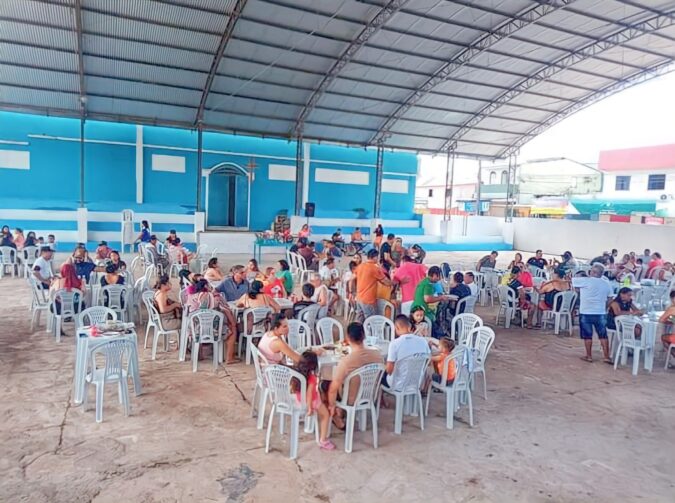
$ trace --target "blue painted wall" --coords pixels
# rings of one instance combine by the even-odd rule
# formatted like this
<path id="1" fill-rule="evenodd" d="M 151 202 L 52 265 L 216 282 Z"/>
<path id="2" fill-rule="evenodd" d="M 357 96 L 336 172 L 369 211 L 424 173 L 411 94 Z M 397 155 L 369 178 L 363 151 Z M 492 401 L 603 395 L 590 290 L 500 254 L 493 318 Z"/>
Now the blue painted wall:
<path id="1" fill-rule="evenodd" d="M 118 211 L 127 208 L 140 212 L 179 214 L 193 214 L 196 205 L 197 163 L 197 135 L 194 131 L 157 127 L 143 127 L 143 204 L 136 204 L 136 125 L 88 121 L 85 125 L 85 139 L 94 141 L 85 143 L 85 204 L 92 211 Z M 80 190 L 80 125 L 79 120 L 0 112 L 0 149 L 30 150 L 30 170 L 0 169 L 0 208 L 47 209 L 74 209 L 79 206 Z M 295 201 L 295 181 L 269 180 L 269 164 L 295 165 L 296 143 L 286 141 L 204 132 L 203 168 L 207 169 L 223 162 L 233 163 L 245 169 L 252 163 L 254 167 L 250 195 L 250 228 L 255 230 L 268 229 L 276 213 L 284 210 L 292 215 Z M 372 218 L 374 200 L 376 150 L 312 144 L 310 148 L 309 199 L 317 204 L 317 217 L 355 218 L 354 208 L 364 208 Z M 415 154 L 386 152 L 384 158 L 385 178 L 405 179 L 408 183 L 408 194 L 382 193 L 382 218 L 412 218 L 417 160 Z M 315 182 L 316 168 L 368 172 L 368 185 L 324 183 Z M 175 155 L 185 157 L 185 173 L 152 171 L 152 154 Z M 237 184 L 239 207 L 236 214 L 246 213 L 248 186 L 243 177 Z M 202 176 L 202 207 L 206 206 L 206 178 Z M 37 138 L 29 135 L 50 135 L 59 139 Z M 12 141 L 29 143 L 25 146 L 6 143 Z"/>

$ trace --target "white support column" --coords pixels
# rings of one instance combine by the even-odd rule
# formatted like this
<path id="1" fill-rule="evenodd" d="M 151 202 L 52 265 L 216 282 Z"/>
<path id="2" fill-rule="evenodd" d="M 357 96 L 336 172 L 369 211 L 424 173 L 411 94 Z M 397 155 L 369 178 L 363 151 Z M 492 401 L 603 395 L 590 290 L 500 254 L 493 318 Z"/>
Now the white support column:
<path id="1" fill-rule="evenodd" d="M 309 198 L 310 169 L 310 144 L 307 142 L 303 142 L 303 187 L 302 201 L 303 207 L 308 202 Z"/>
<path id="2" fill-rule="evenodd" d="M 143 125 L 136 125 L 136 150 L 135 155 L 136 193 L 136 204 L 143 204 L 144 182 L 144 167 L 143 163 L 144 159 L 143 134 Z"/>
<path id="3" fill-rule="evenodd" d="M 77 208 L 77 238 L 78 242 L 87 243 L 88 241 L 88 212 L 87 208 Z"/>

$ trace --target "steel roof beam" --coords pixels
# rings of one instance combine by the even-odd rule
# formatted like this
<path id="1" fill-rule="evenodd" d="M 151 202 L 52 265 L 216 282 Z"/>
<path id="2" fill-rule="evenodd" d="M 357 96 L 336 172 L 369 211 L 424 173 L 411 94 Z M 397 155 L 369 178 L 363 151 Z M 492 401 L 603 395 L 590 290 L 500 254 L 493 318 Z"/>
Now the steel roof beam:
<path id="1" fill-rule="evenodd" d="M 593 104 L 618 92 L 666 74 L 675 71 L 675 65 L 671 60 L 654 65 L 646 71 L 637 74 L 627 78 L 622 82 L 617 84 L 613 84 L 588 95 L 579 103 L 571 105 L 549 117 L 538 125 L 530 129 L 527 133 L 530 136 L 520 138 L 498 154 L 498 157 L 505 157 L 516 152 L 534 136 L 538 135 L 569 116 Z"/>
<path id="2" fill-rule="evenodd" d="M 381 31 L 411 37 L 423 40 L 429 40 L 449 45 L 456 46 L 462 49 L 470 48 L 472 44 L 441 38 L 430 34 L 424 35 L 410 32 L 406 30 L 390 26 L 384 26 Z M 303 12 L 314 14 L 326 17 L 330 17 L 330 13 L 315 10 L 301 5 L 297 5 L 284 0 L 258 0 L 258 1 Z M 516 55 L 511 53 L 500 51 L 491 47 L 485 51 L 499 56 L 545 65 L 546 61 L 521 54 Z M 536 40 L 526 42 L 534 45 L 564 52 L 569 54 L 574 51 Z M 335 19 L 349 23 L 363 25 L 364 23 L 360 19 L 339 15 Z M 612 80 L 621 80 L 587 70 L 580 70 L 580 73 Z M 596 58 L 599 60 L 614 64 L 625 64 L 625 63 L 607 58 Z M 475 26 L 468 26 L 464 23 L 461 23 L 462 27 L 468 27 L 473 30 L 477 30 Z M 563 0 L 551 0 L 551 4 L 563 3 Z M 637 69 L 642 69 L 641 67 L 628 64 L 628 65 Z M 517 40 L 517 36 L 513 35 L 510 38 Z M 426 55 L 420 53 L 420 57 L 426 57 Z M 538 8 L 536 5 L 527 9 Z M 400 12 L 404 12 L 403 8 Z M 516 15 L 515 19 L 519 19 Z"/>
<path id="3" fill-rule="evenodd" d="M 621 45 L 628 41 L 643 35 L 646 30 L 655 31 L 675 24 L 675 19 L 668 15 L 657 15 L 647 20 L 624 28 L 602 39 L 581 48 L 572 55 L 561 58 L 544 67 L 526 79 L 521 81 L 510 90 L 502 94 L 480 111 L 478 116 L 472 118 L 468 121 L 444 143 L 440 150 L 446 150 L 454 141 L 459 140 L 476 125 L 483 120 L 480 115 L 488 115 L 519 96 L 525 91 L 533 86 L 546 81 L 553 75 L 561 71 L 560 67 L 569 67 L 587 59 L 593 55 Z"/>
<path id="4" fill-rule="evenodd" d="M 511 15 L 506 11 L 479 4 L 470 0 L 446 0 L 446 1 L 484 12 L 505 16 Z M 599 41 L 602 37 L 593 36 L 584 32 L 562 27 L 552 24 L 541 22 L 539 26 L 549 29 L 595 41 Z M 624 23 L 608 18 L 571 8 L 570 7 L 567 11 L 588 18 L 615 25 L 624 28 L 629 25 Z M 663 58 L 668 57 L 667 55 L 644 48 L 633 46 L 627 46 L 629 48 Z M 670 41 L 675 41 L 673 38 L 665 35 L 659 35 Z M 540 3 L 546 2 L 548 0 L 530 0 Z"/>
<path id="5" fill-rule="evenodd" d="M 515 32 L 534 23 L 551 12 L 563 8 L 575 0 L 568 0 L 547 4 L 531 6 L 482 35 L 457 55 L 443 65 L 428 79 L 411 94 L 407 98 L 404 103 L 395 109 L 382 124 L 375 135 L 369 139 L 368 144 L 386 140 L 390 136 L 391 127 L 434 88 L 447 81 L 450 75 L 463 67 L 470 61 L 501 41 L 508 38 Z"/>
<path id="6" fill-rule="evenodd" d="M 119 40 L 147 45 L 152 45 L 170 49 L 197 53 L 212 56 L 212 53 L 208 51 L 165 43 L 153 42 L 142 39 L 85 31 L 84 34 L 96 36 L 113 40 Z M 334 55 L 320 54 L 310 51 L 247 39 L 248 38 L 234 35 L 233 39 L 246 41 L 258 45 L 315 56 L 319 56 L 329 59 L 334 59 Z M 487 82 L 479 82 L 455 77 L 448 80 L 471 85 L 506 90 L 508 86 L 501 86 Z M 353 63 L 390 71 L 404 72 L 401 68 L 367 61 L 363 61 L 353 58 Z M 33 23 L 22 20 L 0 17 L 0 21 L 7 20 L 32 26 L 43 26 L 60 30 L 68 30 L 65 28 L 45 23 Z M 497 73 L 504 73 L 519 77 L 525 77 L 525 74 L 468 64 L 470 67 Z M 557 101 L 575 101 L 570 99 L 543 93 L 532 92 L 530 94 Z M 577 89 L 588 93 L 594 89 L 565 82 L 554 82 L 559 85 Z M 444 58 L 420 55 L 415 53 L 403 52 L 399 50 L 398 52 L 407 55 L 436 60 L 440 62 L 445 62 Z M 405 72 L 426 78 L 432 76 L 427 73 L 411 70 L 405 70 Z M 304 34 L 303 30 L 287 27 L 283 29 Z M 332 37 L 326 37 L 332 40 L 340 42 L 348 42 L 344 39 L 336 39 Z M 386 50 L 391 49 L 371 45 L 370 47 Z M 264 21 L 247 21 L 265 25 Z M 240 19 L 246 19 L 242 15 Z M 414 90 L 411 86 L 408 90 Z"/>
<path id="7" fill-rule="evenodd" d="M 204 111 L 209 94 L 220 63 L 230 40 L 231 40 L 236 24 L 242 12 L 246 5 L 248 0 L 238 0 L 229 16 L 225 29 L 221 37 L 216 53 L 214 57 L 205 83 L 195 119 L 195 126 L 199 125 L 202 121 Z"/>
<path id="8" fill-rule="evenodd" d="M 73 6 L 75 18 L 77 55 L 78 64 L 79 96 L 82 117 L 86 117 L 86 108 L 87 98 L 85 77 L 83 55 L 83 48 L 81 0 L 75 0 Z"/>
<path id="9" fill-rule="evenodd" d="M 293 130 L 294 136 L 298 136 L 302 135 L 305 121 L 317 103 L 320 98 L 346 65 L 351 61 L 356 53 L 367 41 L 371 36 L 377 32 L 380 28 L 408 2 L 408 0 L 389 0 L 377 13 L 357 36 L 341 53 L 337 59 L 320 82 L 316 89 L 311 95 L 297 118 Z"/>

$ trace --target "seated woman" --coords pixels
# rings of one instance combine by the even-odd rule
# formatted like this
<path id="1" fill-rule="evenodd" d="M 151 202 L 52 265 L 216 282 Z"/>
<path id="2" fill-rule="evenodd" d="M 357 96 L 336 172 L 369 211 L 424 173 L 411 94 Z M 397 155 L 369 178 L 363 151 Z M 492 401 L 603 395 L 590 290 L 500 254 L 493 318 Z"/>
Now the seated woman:
<path id="1" fill-rule="evenodd" d="M 100 282 L 101 286 L 114 285 L 123 285 L 125 280 L 124 276 L 120 275 L 117 267 L 113 263 L 109 263 L 105 268 L 105 274 L 101 278 Z"/>
<path id="2" fill-rule="evenodd" d="M 521 253 L 516 253 L 514 258 L 510 263 L 508 269 L 511 270 L 515 267 L 517 267 L 521 269 L 522 270 L 520 271 L 525 270 L 525 265 L 523 261 L 523 258 Z"/>
<path id="3" fill-rule="evenodd" d="M 315 273 L 310 277 L 310 282 L 314 288 L 314 293 L 310 299 L 321 306 L 317 318 L 322 318 L 327 316 L 332 306 L 337 299 L 337 296 L 331 294 L 328 288 L 322 281 L 320 275 Z"/>
<path id="4" fill-rule="evenodd" d="M 86 289 L 86 282 L 77 275 L 75 268 L 72 264 L 66 262 L 61 266 L 60 273 L 60 277 L 55 277 L 51 283 L 50 288 L 50 294 L 59 290 L 63 290 L 70 292 L 74 289 L 79 289 L 84 296 Z M 77 309 L 79 301 L 79 295 L 74 295 L 74 305 L 77 313 Z M 57 315 L 61 313 L 61 303 L 57 301 L 55 303 Z"/>
<path id="5" fill-rule="evenodd" d="M 225 300 L 219 292 L 213 290 L 210 286 L 207 278 L 201 278 L 188 288 L 188 295 L 186 305 L 191 313 L 200 309 L 210 309 L 219 311 L 223 313 L 225 317 L 225 323 L 229 331 L 227 339 L 225 340 L 226 352 L 226 363 L 235 363 L 241 361 L 234 356 L 235 352 L 235 342 L 237 338 L 237 329 L 235 317 Z"/>
<path id="6" fill-rule="evenodd" d="M 16 246 L 17 250 L 22 250 L 25 244 L 25 238 L 22 229 L 17 227 L 16 229 L 15 227 L 14 238 L 14 243 Z"/>
<path id="7" fill-rule="evenodd" d="M 671 344 L 675 344 L 675 334 L 672 327 L 675 326 L 675 290 L 672 290 L 669 295 L 671 303 L 669 307 L 664 312 L 659 319 L 659 322 L 667 326 L 662 338 L 662 342 L 666 352 Z M 673 355 L 675 355 L 675 348 L 673 348 Z M 668 368 L 672 368 L 672 364 L 671 366 Z"/>
<path id="8" fill-rule="evenodd" d="M 263 292 L 264 286 L 262 282 L 254 279 L 249 288 L 249 292 L 243 295 L 237 302 L 238 307 L 248 308 L 269 307 L 276 313 L 280 312 L 280 308 L 276 301 Z"/>
<path id="9" fill-rule="evenodd" d="M 525 290 L 526 286 L 521 282 L 520 277 L 522 272 L 520 268 L 514 267 L 511 271 L 511 278 L 507 286 L 514 292 L 517 300 L 518 306 L 523 312 L 528 311 L 528 319 L 529 317 L 529 311 L 534 309 L 534 307 L 531 303 L 531 298 L 529 294 L 527 294 Z M 532 328 L 532 326 L 528 324 L 528 328 Z"/>
<path id="10" fill-rule="evenodd" d="M 216 257 L 212 257 L 208 262 L 206 271 L 204 273 L 204 277 L 207 281 L 221 283 L 225 278 L 225 276 L 220 268 L 218 264 L 218 260 Z"/>
<path id="11" fill-rule="evenodd" d="M 119 252 L 115 250 L 112 250 L 110 254 L 110 263 L 115 266 L 118 271 L 125 271 L 127 266 L 125 262 L 121 260 L 121 258 Z"/>
<path id="12" fill-rule="evenodd" d="M 298 233 L 298 238 L 307 238 L 311 235 L 311 230 L 308 224 L 303 224 L 302 228 L 301 229 Z"/>
<path id="13" fill-rule="evenodd" d="M 29 231 L 24 242 L 23 247 L 25 248 L 30 246 L 31 247 L 37 247 L 38 243 L 36 235 L 34 231 Z"/>
<path id="14" fill-rule="evenodd" d="M 149 223 L 146 219 L 141 222 L 141 231 L 135 240 L 133 244 L 140 243 L 149 243 L 150 241 L 151 235 Z"/>
<path id="15" fill-rule="evenodd" d="M 260 270 L 256 259 L 250 259 L 247 265 L 246 274 L 246 279 L 250 282 L 256 280 L 263 281 L 265 278 L 264 274 Z"/>
<path id="16" fill-rule="evenodd" d="M 180 238 L 176 235 L 176 231 L 172 229 L 169 234 L 165 242 L 169 255 L 181 264 L 188 264 L 193 257 L 193 255 L 189 251 L 185 249 Z"/>
<path id="17" fill-rule="evenodd" d="M 278 261 L 279 269 L 276 273 L 276 277 L 282 280 L 286 294 L 289 295 L 293 292 L 293 285 L 294 287 L 293 277 L 290 271 L 290 266 L 286 260 L 283 259 Z"/>
<path id="18" fill-rule="evenodd" d="M 278 313 L 273 317 L 271 329 L 263 335 L 258 344 L 258 350 L 267 360 L 271 364 L 281 363 L 285 357 L 290 358 L 295 364 L 300 361 L 301 356 L 288 345 L 286 341 L 289 332 L 288 321 L 283 313 Z"/>
<path id="19" fill-rule="evenodd" d="M 105 266 L 105 274 L 101 278 L 100 282 L 102 287 L 110 285 L 124 285 L 124 276 L 120 275 L 118 270 L 116 266 L 110 263 Z M 103 304 L 105 307 L 109 307 L 109 299 L 108 292 L 102 291 L 101 294 L 103 297 Z M 122 298 L 120 307 L 124 308 L 124 298 Z"/>
<path id="20" fill-rule="evenodd" d="M 607 329 L 616 330 L 616 324 L 615 319 L 617 316 L 628 315 L 639 315 L 643 313 L 634 305 L 632 297 L 632 291 L 629 287 L 624 287 L 619 290 L 617 295 L 610 303 L 608 307 L 607 320 Z M 635 335 L 639 335 L 637 331 Z"/>
<path id="21" fill-rule="evenodd" d="M 169 294 L 172 288 L 168 276 L 164 275 L 159 278 L 155 287 L 154 302 L 160 317 L 164 330 L 179 330 L 181 326 L 182 307 L 179 303 L 170 298 Z"/>
<path id="22" fill-rule="evenodd" d="M 547 311 L 552 309 L 555 296 L 557 293 L 570 290 L 570 282 L 564 278 L 563 272 L 559 269 L 554 269 L 551 274 L 552 274 L 551 280 L 541 284 L 536 290 L 540 295 L 539 305 L 535 307 L 541 311 Z M 534 305 L 528 312 L 527 327 L 529 328 L 534 328 L 533 323 L 533 317 L 535 313 Z M 536 328 L 540 328 L 538 325 Z"/>
<path id="23" fill-rule="evenodd" d="M 106 260 L 110 257 L 111 249 L 108 245 L 106 241 L 101 241 L 96 249 L 95 254 L 95 261 L 100 262 Z"/>
<path id="24" fill-rule="evenodd" d="M 4 246 L 9 247 L 16 249 L 17 247 L 13 239 L 9 226 L 5 225 L 2 228 L 0 235 L 0 246 Z"/>

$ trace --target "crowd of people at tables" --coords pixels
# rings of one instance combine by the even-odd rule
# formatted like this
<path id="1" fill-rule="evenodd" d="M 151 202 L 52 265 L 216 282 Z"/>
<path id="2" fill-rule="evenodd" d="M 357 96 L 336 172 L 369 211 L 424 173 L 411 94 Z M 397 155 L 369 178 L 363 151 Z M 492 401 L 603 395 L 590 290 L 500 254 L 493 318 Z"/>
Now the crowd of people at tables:
<path id="1" fill-rule="evenodd" d="M 225 275 L 215 257 L 211 258 L 203 274 L 185 269 L 179 275 L 188 282 L 186 304 L 190 310 L 214 309 L 224 313 L 228 330 L 225 347 L 227 363 L 236 363 L 235 343 L 239 326 L 230 304 L 240 308 L 268 307 L 273 314 L 269 329 L 259 341 L 258 350 L 271 364 L 289 359 L 308 382 L 307 405 L 309 411 L 318 415 L 320 431 L 320 448 L 329 450 L 335 447 L 327 437 L 328 423 L 332 420 L 337 428 L 344 429 L 344 421 L 335 405 L 344 380 L 350 372 L 366 364 L 383 362 L 379 350 L 366 347 L 362 321 L 377 313 L 377 300 L 381 299 L 396 303 L 399 314 L 395 320 L 396 337 L 389 347 L 386 359 L 385 384 L 396 387 L 391 380 L 397 361 L 412 354 L 431 351 L 427 340 L 419 336 L 436 338 L 437 351 L 432 357 L 431 379 L 440 382 L 444 359 L 453 351 L 454 342 L 445 328 L 434 322 L 439 309 L 453 310 L 458 301 L 469 296 L 477 296 L 479 291 L 474 272 L 453 272 L 446 292 L 442 283 L 443 272 L 439 266 L 426 267 L 423 263 L 425 253 L 419 246 L 407 251 L 392 233 L 384 237 L 381 227 L 376 229 L 374 246 L 363 257 L 359 252 L 350 258 L 348 268 L 342 275 L 336 267 L 336 259 L 341 256 L 340 231 L 336 232 L 319 253 L 309 239 L 310 231 L 308 227 L 301 230 L 293 250 L 304 258 L 308 268 L 315 272 L 295 293 L 293 276 L 286 260 L 279 260 L 276 267 L 261 269 L 254 258 L 246 266 L 236 265 Z M 571 252 L 565 252 L 560 259 L 546 260 L 540 249 L 525 262 L 520 253 L 516 253 L 501 281 L 513 290 L 522 310 L 527 313 L 527 328 L 535 328 L 532 322 L 535 310 L 528 292 L 535 288 L 540 294 L 538 310 L 551 310 L 555 294 L 576 288 L 582 292 L 581 313 L 584 318 L 584 289 L 590 288 L 587 278 L 623 280 L 629 273 L 635 276 L 640 267 L 644 267 L 646 277 L 658 270 L 660 280 L 668 280 L 674 273 L 672 263 L 663 261 L 660 254 L 645 250 L 644 255 L 626 254 L 619 260 L 616 249 L 592 259 L 592 271 L 573 273 L 578 265 Z M 314 304 L 321 306 L 319 317 L 330 315 L 337 300 L 338 285 L 341 281 L 345 284 L 344 292 L 356 310 L 358 320 L 348 325 L 346 341 L 351 347 L 351 353 L 340 361 L 331 381 L 320 381 L 318 374 L 317 349 L 299 354 L 284 340 L 288 332 L 288 319 L 297 317 L 302 310 Z M 54 274 L 51 264 L 54 249 L 44 246 L 33 268 L 34 277 L 46 288 L 85 291 L 92 271 L 101 273 L 101 285 L 123 284 L 126 265 L 118 253 L 102 241 L 91 258 L 81 242 L 60 269 L 60 276 Z M 582 320 L 582 337 L 586 342 L 587 358 L 591 362 L 589 337 L 595 328 L 608 361 L 605 327 L 613 328 L 614 318 L 626 314 L 641 314 L 632 299 L 632 289 L 625 285 L 603 308 L 603 322 Z M 180 328 L 183 306 L 171 296 L 171 281 L 162 274 L 155 285 L 154 302 L 166 330 Z M 157 246 L 157 236 L 150 233 L 146 221 L 137 240 L 146 244 L 160 264 L 163 257 Z M 499 253 L 495 251 L 476 262 L 475 273 L 496 268 Z M 658 321 L 671 326 L 675 320 L 675 292 L 670 292 L 671 304 Z M 535 287 L 531 271 L 534 267 L 549 270 L 550 278 Z M 183 247 L 174 230 L 166 240 L 166 247 Z M 288 297 L 293 303 L 292 308 L 282 309 L 276 300 Z M 447 383 L 452 383 L 455 373 L 454 365 L 448 365 Z M 664 346 L 675 342 L 675 335 L 663 335 Z M 184 259 L 188 264 L 192 255 L 185 250 Z M 3 227 L 3 243 L 9 239 Z"/>

